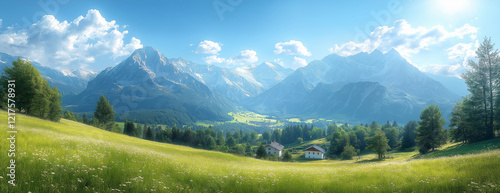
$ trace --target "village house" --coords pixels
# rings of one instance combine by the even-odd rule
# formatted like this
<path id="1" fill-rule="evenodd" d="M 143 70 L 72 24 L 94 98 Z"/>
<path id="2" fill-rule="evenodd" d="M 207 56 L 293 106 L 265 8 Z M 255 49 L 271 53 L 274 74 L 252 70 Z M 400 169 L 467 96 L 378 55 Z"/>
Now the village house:
<path id="1" fill-rule="evenodd" d="M 304 150 L 305 152 L 305 158 L 308 159 L 324 159 L 324 154 L 327 152 L 324 149 L 316 145 L 312 145 Z"/>
<path id="2" fill-rule="evenodd" d="M 278 157 L 281 157 L 284 146 L 274 141 L 269 144 L 265 146 L 266 151 L 268 155 L 274 155 Z"/>

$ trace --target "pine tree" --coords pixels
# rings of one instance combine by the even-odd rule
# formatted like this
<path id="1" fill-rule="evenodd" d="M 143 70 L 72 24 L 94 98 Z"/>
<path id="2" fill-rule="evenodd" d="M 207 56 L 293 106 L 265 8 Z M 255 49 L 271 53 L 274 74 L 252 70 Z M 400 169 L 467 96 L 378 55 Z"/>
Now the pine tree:
<path id="1" fill-rule="evenodd" d="M 153 141 L 154 139 L 154 135 L 151 127 L 149 125 L 146 129 L 145 135 L 145 139 Z"/>
<path id="2" fill-rule="evenodd" d="M 403 149 L 412 147 L 416 145 L 416 144 L 415 140 L 417 135 L 416 130 L 418 126 L 418 123 L 415 121 L 410 121 L 404 126 L 403 130 L 402 145 L 402 147 Z"/>
<path id="3" fill-rule="evenodd" d="M 435 105 L 431 105 L 423 110 L 420 116 L 421 121 L 419 121 L 419 126 L 417 129 L 417 137 L 416 139 L 420 148 L 419 151 L 422 153 L 427 153 L 429 150 L 434 151 L 435 148 L 439 147 L 446 142 L 443 126 L 445 122 L 443 118 L 441 118 L 441 113 L 439 107 Z"/>
<path id="4" fill-rule="evenodd" d="M 261 143 L 257 150 L 256 155 L 257 158 L 265 158 L 267 155 L 265 148 Z"/>
<path id="5" fill-rule="evenodd" d="M 134 123 L 131 121 L 129 121 L 125 120 L 124 130 L 124 134 L 131 136 L 136 136 L 136 129 Z"/>
<path id="6" fill-rule="evenodd" d="M 99 124 L 104 126 L 107 130 L 111 130 L 112 126 L 114 126 L 115 120 L 113 108 L 110 104 L 108 100 L 102 95 L 101 95 L 98 102 L 97 101 L 97 106 L 95 111 L 94 113 L 94 117 L 98 120 Z"/>
<path id="7" fill-rule="evenodd" d="M 82 121 L 84 124 L 88 124 L 89 121 L 88 120 L 85 113 L 84 113 L 82 117 Z"/>
<path id="8" fill-rule="evenodd" d="M 498 59 L 499 55 L 499 52 L 493 49 L 494 44 L 491 43 L 491 38 L 487 38 L 485 37 L 483 41 L 476 51 L 476 54 L 479 60 L 478 62 L 470 60 L 468 65 L 472 68 L 464 74 L 462 76 L 466 83 L 471 94 L 470 98 L 475 105 L 481 107 L 482 111 L 480 115 L 483 121 L 482 125 L 474 125 L 474 130 L 484 130 L 485 135 L 482 137 L 485 139 L 494 137 L 495 119 L 495 110 L 496 105 L 494 100 L 498 92 L 496 94 L 494 90 L 498 90 L 500 85 L 500 63 Z"/>

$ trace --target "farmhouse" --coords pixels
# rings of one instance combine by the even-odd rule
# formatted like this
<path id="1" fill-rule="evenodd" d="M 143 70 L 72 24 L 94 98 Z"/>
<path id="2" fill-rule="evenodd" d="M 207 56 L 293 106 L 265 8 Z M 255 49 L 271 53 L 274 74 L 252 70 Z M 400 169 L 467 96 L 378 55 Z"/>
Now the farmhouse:
<path id="1" fill-rule="evenodd" d="M 305 152 L 305 158 L 308 159 L 323 159 L 326 152 L 324 149 L 316 145 L 312 145 L 304 150 Z"/>
<path id="2" fill-rule="evenodd" d="M 283 148 L 284 148 L 284 146 L 274 141 L 269 144 L 265 146 L 265 147 L 267 154 L 276 155 L 274 156 L 281 157 Z"/>

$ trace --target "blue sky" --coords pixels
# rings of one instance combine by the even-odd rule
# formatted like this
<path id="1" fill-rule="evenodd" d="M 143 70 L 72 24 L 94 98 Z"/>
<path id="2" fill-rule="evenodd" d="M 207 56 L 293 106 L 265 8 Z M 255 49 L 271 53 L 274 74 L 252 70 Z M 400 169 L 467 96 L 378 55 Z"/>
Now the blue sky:
<path id="1" fill-rule="evenodd" d="M 500 1 L 436 0 L 410 1 L 288 1 L 214 0 L 198 1 L 182 0 L 160 1 L 99 1 L 47 0 L 33 1 L 21 0 L 0 3 L 0 52 L 23 56 L 60 70 L 84 68 L 98 71 L 117 64 L 135 49 L 144 46 L 152 46 L 170 58 L 181 57 L 200 63 L 208 63 L 230 68 L 275 61 L 287 67 L 296 68 L 333 53 L 348 56 L 362 51 L 369 52 L 378 49 L 384 52 L 394 48 L 421 70 L 444 75 L 457 75 L 467 68 L 464 61 L 474 57 L 474 49 L 484 36 L 491 36 L 494 42 L 500 42 L 500 27 L 497 20 L 500 15 Z M 21 12 L 13 8 L 22 8 Z"/>

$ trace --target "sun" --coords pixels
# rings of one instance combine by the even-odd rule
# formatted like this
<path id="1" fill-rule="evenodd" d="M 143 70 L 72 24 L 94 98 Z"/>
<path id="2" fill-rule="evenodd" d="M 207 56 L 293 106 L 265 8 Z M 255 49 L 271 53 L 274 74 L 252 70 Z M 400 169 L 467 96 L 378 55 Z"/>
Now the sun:
<path id="1" fill-rule="evenodd" d="M 465 0 L 434 0 L 436 1 L 439 8 L 445 12 L 450 13 L 458 13 L 466 9 L 469 5 L 469 2 L 471 1 Z"/>

